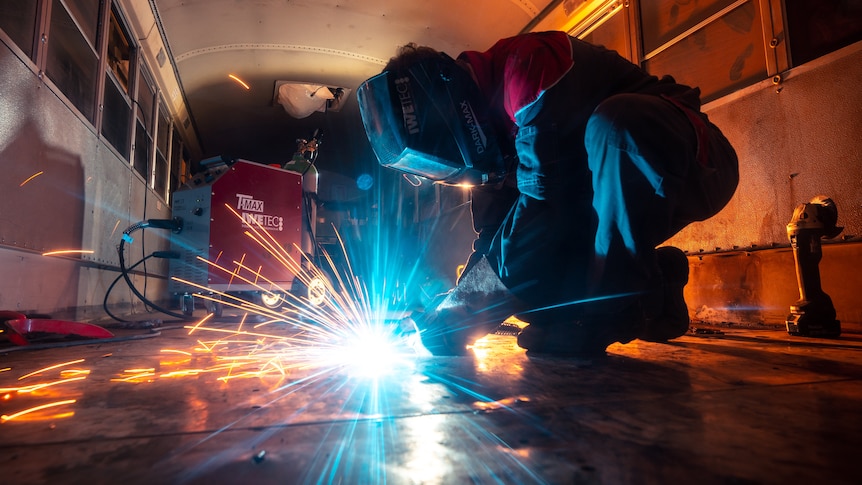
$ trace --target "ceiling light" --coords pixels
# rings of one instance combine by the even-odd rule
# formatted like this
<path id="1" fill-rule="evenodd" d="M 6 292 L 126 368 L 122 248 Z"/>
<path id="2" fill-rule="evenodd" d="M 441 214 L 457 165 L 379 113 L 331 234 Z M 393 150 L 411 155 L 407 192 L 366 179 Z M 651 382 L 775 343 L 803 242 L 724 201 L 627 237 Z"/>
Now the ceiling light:
<path id="1" fill-rule="evenodd" d="M 309 83 L 280 81 L 276 81 L 274 101 L 283 106 L 287 113 L 294 118 L 301 119 L 307 117 L 315 112 L 339 111 L 350 89 Z"/>

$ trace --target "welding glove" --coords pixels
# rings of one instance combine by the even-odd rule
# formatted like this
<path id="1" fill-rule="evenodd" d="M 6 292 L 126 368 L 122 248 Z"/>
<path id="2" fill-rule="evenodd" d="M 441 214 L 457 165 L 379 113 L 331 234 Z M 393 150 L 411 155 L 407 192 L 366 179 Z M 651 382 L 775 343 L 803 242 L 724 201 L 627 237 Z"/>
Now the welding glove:
<path id="1" fill-rule="evenodd" d="M 449 291 L 431 310 L 409 317 L 416 323 L 423 346 L 434 355 L 462 355 L 467 352 L 466 347 L 476 340 L 493 331 L 507 318 L 524 309 L 524 304 L 511 293 L 501 280 L 486 258 L 482 257 L 479 261 L 463 274 L 455 288 Z"/>

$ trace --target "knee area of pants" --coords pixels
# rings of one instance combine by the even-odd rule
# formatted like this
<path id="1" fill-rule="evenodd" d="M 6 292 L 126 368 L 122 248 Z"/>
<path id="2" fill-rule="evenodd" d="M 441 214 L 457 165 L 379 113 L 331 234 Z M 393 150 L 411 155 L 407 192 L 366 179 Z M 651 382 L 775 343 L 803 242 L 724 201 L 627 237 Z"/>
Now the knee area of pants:
<path id="1" fill-rule="evenodd" d="M 625 130 L 637 117 L 637 107 L 638 98 L 634 95 L 622 94 L 610 97 L 599 104 L 593 112 L 588 122 L 587 130 L 590 131 L 596 130 L 613 131 Z"/>

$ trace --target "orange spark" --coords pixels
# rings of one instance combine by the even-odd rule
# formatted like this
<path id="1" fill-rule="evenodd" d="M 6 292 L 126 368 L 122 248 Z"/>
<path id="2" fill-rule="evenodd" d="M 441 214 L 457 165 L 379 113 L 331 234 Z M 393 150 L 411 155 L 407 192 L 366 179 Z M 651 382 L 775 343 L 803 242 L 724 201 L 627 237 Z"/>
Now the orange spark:
<path id="1" fill-rule="evenodd" d="M 238 77 L 233 74 L 229 74 L 228 77 L 232 79 L 242 86 L 247 90 L 250 90 L 250 86 Z"/>
<path id="2" fill-rule="evenodd" d="M 208 327 L 200 327 L 200 323 L 193 327 L 187 326 L 183 327 L 191 329 L 189 333 L 191 334 L 191 331 L 199 329 L 205 331 L 225 333 L 237 335 L 250 336 L 256 336 L 273 339 L 280 340 L 288 340 L 288 337 L 272 335 L 273 334 L 257 333 L 249 332 L 245 331 L 239 332 L 232 330 L 221 329 Z"/>
<path id="3" fill-rule="evenodd" d="M 37 406 L 15 413 L 11 415 L 4 415 L 0 416 L 0 422 L 4 422 L 12 420 L 21 416 L 45 409 L 74 403 L 76 402 L 75 398 L 70 400 L 65 400 L 47 404 Z"/>
<path id="4" fill-rule="evenodd" d="M 155 372 L 155 368 L 136 368 L 134 369 L 127 369 L 122 372 L 132 374 L 147 373 L 153 373 Z"/>
<path id="5" fill-rule="evenodd" d="M 38 390 L 57 385 L 86 379 L 86 376 L 79 377 L 70 378 L 39 384 L 18 388 L 17 391 L 19 393 L 31 393 Z"/>
<path id="6" fill-rule="evenodd" d="M 114 378 L 110 380 L 113 382 L 130 382 L 142 379 L 148 377 L 154 377 L 156 373 L 152 372 L 144 372 L 135 374 L 121 378 Z"/>
<path id="7" fill-rule="evenodd" d="M 71 249 L 65 250 L 58 250 L 42 253 L 42 256 L 49 256 L 69 254 L 93 254 L 95 250 Z"/>
<path id="8" fill-rule="evenodd" d="M 118 228 L 121 221 L 119 218 L 116 222 L 111 234 L 112 239 L 115 233 Z"/>
<path id="9" fill-rule="evenodd" d="M 18 380 L 22 380 L 24 379 L 47 371 L 66 366 L 83 362 L 86 360 L 84 359 L 79 359 L 70 361 L 43 368 L 32 372 L 23 376 L 19 377 Z"/>
<path id="10" fill-rule="evenodd" d="M 39 171 L 29 177 L 20 184 L 19 187 L 22 187 L 29 182 L 38 176 L 42 175 L 44 173 L 43 171 Z"/>
<path id="11" fill-rule="evenodd" d="M 204 318 L 199 321 L 195 326 L 191 327 L 185 327 L 187 328 L 191 328 L 190 332 L 189 330 L 189 336 L 206 321 L 211 318 L 214 314 L 207 314 Z"/>
<path id="12" fill-rule="evenodd" d="M 60 377 L 64 378 L 73 377 L 81 375 L 89 375 L 91 371 L 88 369 L 69 369 L 60 371 Z"/>
<path id="13" fill-rule="evenodd" d="M 165 353 L 177 353 L 189 356 L 193 355 L 189 352 L 179 350 L 171 349 L 161 349 L 160 352 Z"/>

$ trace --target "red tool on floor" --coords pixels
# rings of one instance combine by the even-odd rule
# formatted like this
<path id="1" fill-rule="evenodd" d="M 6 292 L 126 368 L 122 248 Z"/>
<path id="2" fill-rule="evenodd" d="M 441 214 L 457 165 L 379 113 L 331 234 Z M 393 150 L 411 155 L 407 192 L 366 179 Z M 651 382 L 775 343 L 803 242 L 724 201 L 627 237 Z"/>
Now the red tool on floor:
<path id="1" fill-rule="evenodd" d="M 31 345 L 27 335 L 40 334 L 45 334 L 67 336 L 72 335 L 87 338 L 98 339 L 115 337 L 111 332 L 97 325 L 79 322 L 50 319 L 32 319 L 21 313 L 9 311 L 0 311 L 0 320 L 9 330 L 8 337 L 11 342 L 19 346 Z"/>

